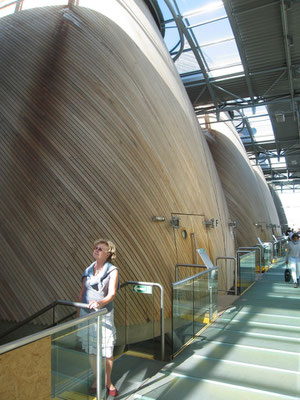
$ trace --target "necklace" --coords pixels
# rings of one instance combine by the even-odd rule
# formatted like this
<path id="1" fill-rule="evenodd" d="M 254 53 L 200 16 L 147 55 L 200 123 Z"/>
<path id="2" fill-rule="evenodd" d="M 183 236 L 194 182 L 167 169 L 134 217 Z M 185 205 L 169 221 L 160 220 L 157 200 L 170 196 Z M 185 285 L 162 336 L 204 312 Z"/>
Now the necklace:
<path id="1" fill-rule="evenodd" d="M 101 272 L 102 268 L 101 266 L 98 270 L 96 267 L 96 265 L 94 265 L 94 274 L 95 276 L 99 274 Z"/>

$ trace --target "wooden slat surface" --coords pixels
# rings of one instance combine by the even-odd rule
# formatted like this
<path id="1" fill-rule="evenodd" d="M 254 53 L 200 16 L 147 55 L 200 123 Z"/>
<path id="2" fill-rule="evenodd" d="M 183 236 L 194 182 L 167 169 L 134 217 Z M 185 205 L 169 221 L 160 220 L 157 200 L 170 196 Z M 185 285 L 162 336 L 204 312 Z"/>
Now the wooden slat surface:
<path id="1" fill-rule="evenodd" d="M 275 205 L 260 167 L 253 167 L 250 162 L 243 145 L 234 128 L 231 124 L 226 124 L 221 122 L 211 124 L 209 144 L 221 180 L 229 210 L 231 219 L 237 221 L 236 237 L 238 246 L 252 246 L 258 243 L 258 236 L 263 241 L 273 241 L 272 234 L 281 235 L 280 227 L 273 231 L 268 225 L 273 224 L 280 225 Z M 263 225 L 261 227 L 257 227 L 253 224 Z"/>
<path id="2" fill-rule="evenodd" d="M 165 287 L 166 318 L 170 317 L 171 308 L 170 283 L 174 281 L 174 269 L 177 259 L 174 233 L 170 223 L 172 213 L 203 216 L 220 220 L 218 228 L 207 230 L 206 250 L 213 260 L 219 255 L 233 255 L 233 241 L 228 224 L 229 217 L 224 195 L 216 169 L 205 138 L 201 132 L 192 107 L 171 60 L 149 12 L 142 1 L 121 1 L 97 2 L 98 12 L 81 6 L 74 9 L 79 26 L 63 16 L 62 7 L 37 8 L 0 19 L 0 56 L 1 136 L 0 161 L 1 170 L 0 225 L 1 280 L 0 285 L 0 319 L 21 320 L 57 299 L 77 299 L 82 271 L 92 262 L 91 252 L 92 242 L 99 237 L 107 237 L 116 242 L 118 252 L 117 265 L 120 269 L 121 281 L 136 280 L 159 282 Z M 144 321 L 146 304 L 141 306 L 139 299 L 136 303 L 135 323 Z M 152 222 L 153 215 L 165 216 L 165 223 Z"/>

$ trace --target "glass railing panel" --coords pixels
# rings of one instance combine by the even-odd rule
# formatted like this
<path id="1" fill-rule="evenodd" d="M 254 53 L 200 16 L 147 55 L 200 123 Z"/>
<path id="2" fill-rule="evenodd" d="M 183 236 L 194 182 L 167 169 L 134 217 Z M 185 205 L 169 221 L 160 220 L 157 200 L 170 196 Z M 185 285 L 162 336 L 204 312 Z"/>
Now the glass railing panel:
<path id="1" fill-rule="evenodd" d="M 52 399 L 71 398 L 77 398 L 90 400 L 89 388 L 92 386 L 97 369 L 97 347 L 100 355 L 99 362 L 101 377 L 100 382 L 101 398 L 105 397 L 105 359 L 102 355 L 102 346 L 97 344 L 102 342 L 98 332 L 102 333 L 100 317 L 96 317 L 86 321 L 75 325 L 69 328 L 62 330 L 51 336 L 51 383 Z M 95 398 L 97 393 L 94 393 Z"/>
<path id="2" fill-rule="evenodd" d="M 219 270 L 215 269 L 209 272 L 209 278 L 210 298 L 210 303 L 209 301 L 210 307 L 210 322 L 215 320 L 217 318 L 218 312 L 218 278 Z"/>
<path id="3" fill-rule="evenodd" d="M 288 239 L 281 239 L 281 243 L 280 248 L 281 249 L 280 254 L 281 257 L 284 257 L 286 253 L 288 243 Z"/>
<path id="4" fill-rule="evenodd" d="M 272 253 L 271 246 L 272 245 L 268 244 L 263 245 L 265 246 L 263 251 L 264 251 L 264 266 L 267 270 L 271 265 L 272 261 Z"/>
<path id="5" fill-rule="evenodd" d="M 203 277 L 199 277 L 194 279 L 194 312 L 193 321 L 194 319 L 193 335 L 197 334 L 207 323 L 209 316 L 209 307 L 208 309 L 209 301 L 209 274 L 205 274 Z"/>
<path id="6" fill-rule="evenodd" d="M 255 279 L 256 260 L 255 251 L 254 251 L 241 255 L 239 255 L 239 283 L 240 293 L 241 293 L 245 290 L 254 282 L 256 278 Z"/>
<path id="7" fill-rule="evenodd" d="M 273 248 L 273 259 L 276 260 L 277 260 L 278 256 L 279 247 L 279 243 L 277 242 L 278 243 L 274 243 Z"/>
<path id="8" fill-rule="evenodd" d="M 218 268 L 207 270 L 188 279 L 172 284 L 172 294 L 173 298 L 172 311 L 172 327 L 173 349 L 173 355 L 177 352 L 206 325 L 216 318 L 217 314 L 218 300 Z"/>
<path id="9" fill-rule="evenodd" d="M 186 282 L 173 286 L 173 311 L 172 321 L 173 325 L 172 330 L 173 354 L 177 352 L 182 346 L 192 338 L 194 334 L 193 319 L 193 299 L 194 281 L 195 280 L 191 279 Z"/>

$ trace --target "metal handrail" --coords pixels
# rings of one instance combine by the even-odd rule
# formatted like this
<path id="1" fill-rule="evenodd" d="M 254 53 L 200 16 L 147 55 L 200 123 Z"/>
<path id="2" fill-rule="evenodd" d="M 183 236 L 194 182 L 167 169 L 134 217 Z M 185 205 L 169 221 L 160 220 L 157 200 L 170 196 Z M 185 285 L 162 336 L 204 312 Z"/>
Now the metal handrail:
<path id="1" fill-rule="evenodd" d="M 202 267 L 203 268 L 207 268 L 207 266 L 206 265 L 194 264 L 176 264 L 175 267 L 175 283 L 178 279 L 178 267 L 183 267 L 198 268 Z"/>
<path id="2" fill-rule="evenodd" d="M 234 279 L 235 285 L 234 284 L 235 288 L 235 295 L 238 295 L 237 290 L 238 286 L 237 285 L 237 262 L 236 257 L 224 256 L 220 256 L 216 258 L 216 263 L 215 263 L 217 266 L 217 261 L 220 259 L 225 259 L 225 260 L 229 259 L 234 260 L 234 267 L 235 281 Z"/>
<path id="3" fill-rule="evenodd" d="M 67 301 L 63 300 L 56 300 L 37 312 L 33 314 L 24 320 L 19 322 L 11 328 L 0 335 L 0 339 L 1 339 L 20 328 L 24 326 L 28 323 L 32 321 L 36 318 L 42 315 L 48 311 L 52 309 L 53 309 L 53 325 L 55 325 L 56 324 L 54 310 L 56 305 L 75 306 L 73 307 L 84 308 L 89 308 L 88 304 L 76 302 Z M 73 313 L 68 316 L 69 317 L 73 315 Z"/>
<path id="4" fill-rule="evenodd" d="M 160 311 L 160 324 L 161 344 L 161 360 L 164 360 L 165 356 L 165 339 L 164 318 L 164 289 L 162 285 L 158 283 L 150 282 L 131 281 L 127 281 L 122 284 L 121 283 L 120 289 L 130 284 L 144 285 L 145 286 L 157 287 L 159 288 L 161 292 Z"/>
<path id="5" fill-rule="evenodd" d="M 238 249 L 244 250 L 242 249 L 249 250 L 254 249 L 254 250 L 258 249 L 259 251 L 259 258 L 260 266 L 259 264 L 260 268 L 259 271 L 261 274 L 262 270 L 261 272 L 262 264 L 262 253 L 260 245 L 255 245 L 257 246 L 241 247 Z"/>
<path id="6" fill-rule="evenodd" d="M 106 308 L 100 309 L 102 310 L 92 312 L 85 316 L 75 319 L 77 320 L 68 321 L 64 323 L 54 327 L 48 328 L 44 330 L 14 341 L 0 346 L 0 354 L 2 354 L 33 342 L 54 334 L 91 319 L 97 317 L 104 315 L 108 312 Z M 82 302 L 78 304 L 83 304 Z M 82 307 L 85 308 L 87 307 Z"/>
<path id="7" fill-rule="evenodd" d="M 219 269 L 219 268 L 217 265 L 216 267 L 207 269 L 207 271 L 203 271 L 190 277 L 189 277 L 177 282 L 171 283 L 172 287 L 173 287 L 186 282 L 202 275 L 204 275 L 212 271 Z"/>

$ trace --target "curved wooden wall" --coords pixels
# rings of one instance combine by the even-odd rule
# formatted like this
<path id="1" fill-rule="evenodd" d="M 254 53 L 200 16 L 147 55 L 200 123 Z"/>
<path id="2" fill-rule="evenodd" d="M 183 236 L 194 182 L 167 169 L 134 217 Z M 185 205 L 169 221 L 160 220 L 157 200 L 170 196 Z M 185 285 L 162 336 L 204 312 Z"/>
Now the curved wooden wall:
<path id="1" fill-rule="evenodd" d="M 268 185 L 264 177 L 261 167 L 254 165 L 253 167 L 258 183 L 259 188 L 258 192 L 261 198 L 261 201 L 264 205 L 265 209 L 264 216 L 262 213 L 261 217 L 264 233 L 262 236 L 262 240 L 267 241 L 273 241 L 273 236 L 271 235 L 281 236 L 281 229 L 278 214 L 274 202 L 273 198 Z M 272 229 L 271 225 L 275 225 Z"/>
<path id="2" fill-rule="evenodd" d="M 278 225 L 278 219 L 276 209 L 274 213 L 274 202 L 268 198 L 272 195 L 266 189 L 267 185 L 262 174 L 255 172 L 249 160 L 244 147 L 235 129 L 231 123 L 217 122 L 211 117 L 210 125 L 208 122 L 208 141 L 222 184 L 228 206 L 231 219 L 237 221 L 236 236 L 237 246 L 251 246 L 258 243 L 258 236 L 263 241 L 268 241 L 272 240 L 272 229 L 265 227 L 271 223 Z M 270 213 L 269 208 L 273 211 Z"/>
<path id="3" fill-rule="evenodd" d="M 170 283 L 174 281 L 174 269 L 176 262 L 193 262 L 192 233 L 196 236 L 197 247 L 204 247 L 212 260 L 221 255 L 233 255 L 233 240 L 228 224 L 229 217 L 224 195 L 210 152 L 184 88 L 149 12 L 142 1 L 127 0 L 93 1 L 97 10 L 82 7 L 91 3 L 83 1 L 71 11 L 58 7 L 47 7 L 28 10 L 0 19 L 0 40 L 1 44 L 0 75 L 2 143 L 0 151 L 1 174 L 0 243 L 2 278 L 0 282 L 0 319 L 21 320 L 56 299 L 77 299 L 82 271 L 92 262 L 91 249 L 94 238 L 107 237 L 116 242 L 122 281 L 135 280 L 159 282 L 165 287 L 166 318 L 171 317 Z M 134 299 L 136 310 L 132 324 L 144 320 L 147 306 L 139 299 Z M 214 229 L 207 229 L 203 222 L 212 218 L 218 219 L 219 225 Z M 180 217 L 180 229 L 172 229 L 171 215 Z M 165 216 L 165 222 L 152 222 L 152 216 Z"/>
<path id="4" fill-rule="evenodd" d="M 283 235 L 286 231 L 288 227 L 288 223 L 284 209 L 280 198 L 278 194 L 271 185 L 268 185 L 273 198 L 274 203 L 275 205 L 279 220 L 282 229 L 282 233 Z"/>

